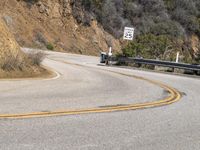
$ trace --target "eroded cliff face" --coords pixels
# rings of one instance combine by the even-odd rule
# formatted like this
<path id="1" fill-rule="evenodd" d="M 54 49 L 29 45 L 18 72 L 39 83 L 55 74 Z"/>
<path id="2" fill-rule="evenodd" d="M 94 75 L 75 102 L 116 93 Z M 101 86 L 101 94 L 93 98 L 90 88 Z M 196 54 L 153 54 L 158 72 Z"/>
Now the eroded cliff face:
<path id="1" fill-rule="evenodd" d="M 115 52 L 120 51 L 120 45 L 119 41 L 114 38 L 109 34 L 103 30 L 103 28 L 99 25 L 95 19 L 86 25 L 79 22 L 74 17 L 74 13 L 78 12 L 80 16 L 84 8 L 78 8 L 74 9 L 73 0 L 2 0 L 0 3 L 0 12 L 3 18 L 10 30 L 14 35 L 18 43 L 22 46 L 30 47 L 45 48 L 48 44 L 54 45 L 56 50 L 77 53 L 85 54 L 96 55 L 101 51 L 107 51 L 109 45 L 112 45 Z"/>

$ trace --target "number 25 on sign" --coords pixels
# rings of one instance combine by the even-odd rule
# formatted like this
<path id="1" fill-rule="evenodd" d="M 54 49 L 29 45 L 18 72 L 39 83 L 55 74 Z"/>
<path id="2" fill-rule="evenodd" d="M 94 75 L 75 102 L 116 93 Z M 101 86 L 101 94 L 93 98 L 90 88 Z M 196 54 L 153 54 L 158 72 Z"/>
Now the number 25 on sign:
<path id="1" fill-rule="evenodd" d="M 133 40 L 134 35 L 134 31 L 135 29 L 134 28 L 126 27 L 125 26 L 123 39 L 126 40 Z"/>

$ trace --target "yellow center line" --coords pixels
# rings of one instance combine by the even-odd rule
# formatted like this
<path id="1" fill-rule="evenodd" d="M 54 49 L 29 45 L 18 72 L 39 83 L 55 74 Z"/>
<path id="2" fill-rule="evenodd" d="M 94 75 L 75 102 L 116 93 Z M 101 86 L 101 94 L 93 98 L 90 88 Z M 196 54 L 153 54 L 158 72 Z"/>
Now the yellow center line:
<path id="1" fill-rule="evenodd" d="M 143 103 L 139 103 L 122 106 L 112 106 L 104 108 L 91 108 L 85 109 L 65 110 L 60 111 L 42 112 L 25 113 L 19 114 L 0 114 L 0 119 L 23 119 L 27 118 L 44 117 L 58 116 L 73 115 L 87 114 L 96 113 L 102 113 L 119 111 L 123 111 L 132 110 L 149 108 L 167 105 L 174 103 L 180 100 L 181 99 L 181 95 L 179 91 L 171 87 L 157 81 L 152 80 L 141 77 L 134 75 L 129 75 L 127 74 L 114 71 L 107 70 L 105 69 L 100 69 L 109 72 L 115 73 L 121 75 L 129 77 L 134 78 L 145 81 L 158 86 L 166 90 L 170 95 L 164 99 L 161 99 L 157 101 Z M 64 61 L 62 61 L 62 62 L 67 64 L 80 66 L 83 67 L 87 67 L 82 65 L 69 63 Z M 95 69 L 92 67 L 91 67 L 91 68 Z"/>

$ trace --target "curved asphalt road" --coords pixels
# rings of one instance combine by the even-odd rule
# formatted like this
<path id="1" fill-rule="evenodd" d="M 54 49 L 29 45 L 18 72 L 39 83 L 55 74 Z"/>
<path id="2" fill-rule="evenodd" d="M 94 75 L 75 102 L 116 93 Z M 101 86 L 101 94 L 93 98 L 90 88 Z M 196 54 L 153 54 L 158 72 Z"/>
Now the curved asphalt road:
<path id="1" fill-rule="evenodd" d="M 30 80 L 0 81 L 0 114 L 32 113 L 33 112 L 46 112 L 58 110 L 89 108 L 93 107 L 98 108 L 119 105 L 125 105 L 134 103 L 149 102 L 162 99 L 169 95 L 161 88 L 147 82 L 107 71 L 106 70 L 119 72 L 127 74 L 140 76 L 162 82 L 181 91 L 184 95 L 180 101 L 171 105 L 161 107 L 139 110 L 108 113 L 50 117 L 46 118 L 18 119 L 0 119 L 0 150 L 12 149 L 19 150 L 45 149 L 50 150 L 73 150 L 90 150 L 97 149 L 101 150 L 106 149 L 122 150 L 137 149 L 146 150 L 165 149 L 200 150 L 200 88 L 200 80 L 184 77 L 163 74 L 110 67 L 98 66 L 98 58 L 94 57 L 48 52 L 48 58 L 44 61 L 44 65 L 48 66 L 60 73 L 60 78 L 40 80 Z"/>

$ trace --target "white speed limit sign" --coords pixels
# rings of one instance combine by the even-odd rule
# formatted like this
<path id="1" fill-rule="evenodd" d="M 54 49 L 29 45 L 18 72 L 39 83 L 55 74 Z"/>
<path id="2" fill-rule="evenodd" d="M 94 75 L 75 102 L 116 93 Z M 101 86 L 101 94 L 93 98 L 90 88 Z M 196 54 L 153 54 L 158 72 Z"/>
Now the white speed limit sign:
<path id="1" fill-rule="evenodd" d="M 123 39 L 126 40 L 133 40 L 134 35 L 134 31 L 135 29 L 134 28 L 126 27 L 125 27 L 124 31 L 124 35 Z"/>

